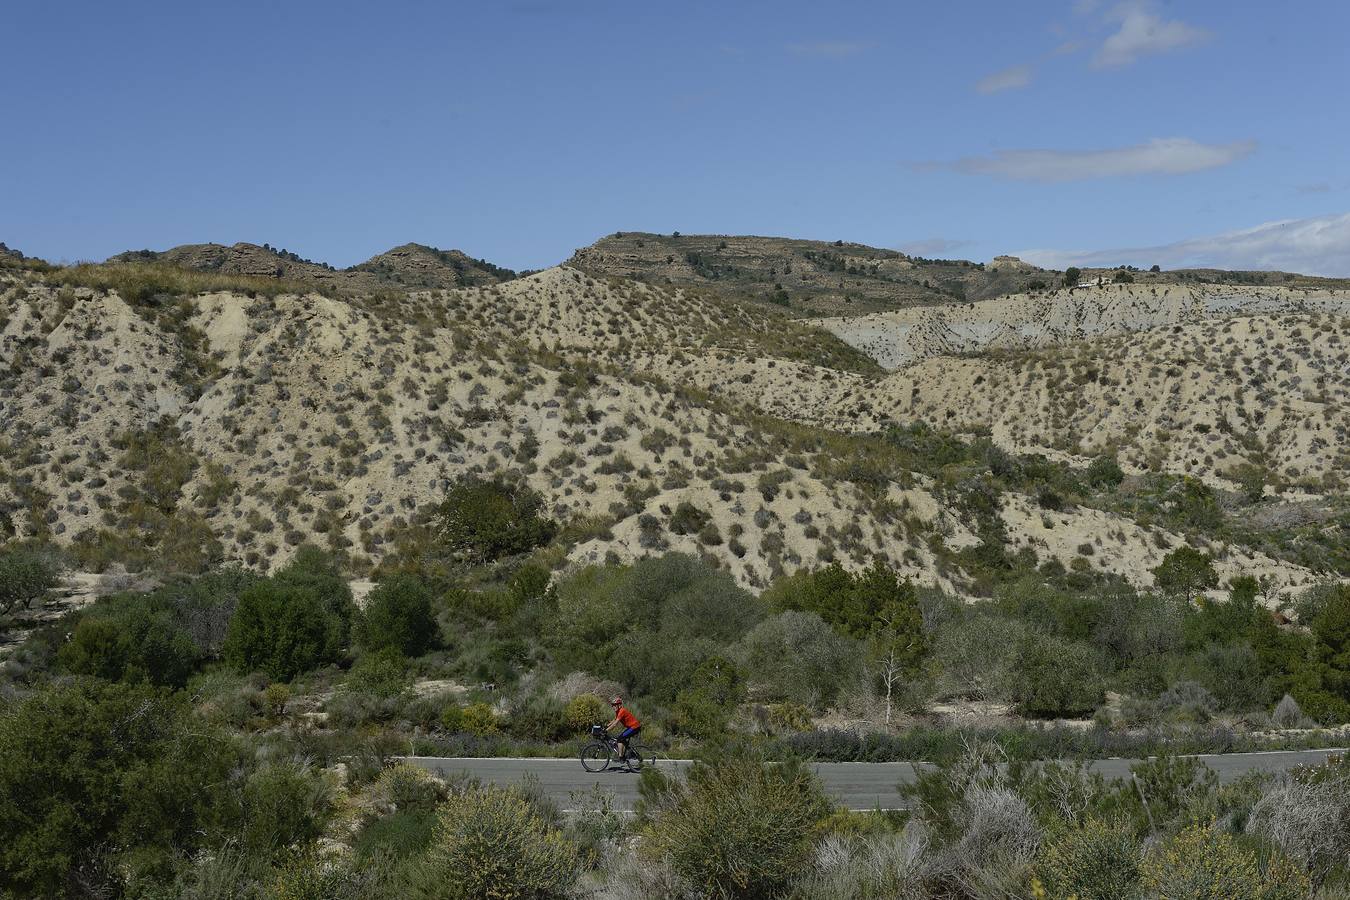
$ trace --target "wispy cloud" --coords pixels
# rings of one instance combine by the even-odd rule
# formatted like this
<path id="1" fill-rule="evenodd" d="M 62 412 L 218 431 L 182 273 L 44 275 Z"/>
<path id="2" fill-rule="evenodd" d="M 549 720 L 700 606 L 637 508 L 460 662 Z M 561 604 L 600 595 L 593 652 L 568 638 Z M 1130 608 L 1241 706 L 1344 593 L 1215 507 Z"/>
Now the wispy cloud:
<path id="1" fill-rule="evenodd" d="M 1227 165 L 1248 155 L 1255 149 L 1255 142 L 1249 140 L 1223 144 L 1204 144 L 1188 138 L 1158 138 L 1139 145 L 1118 148 L 1081 151 L 1042 149 L 1008 150 L 997 151 L 991 156 L 969 157 L 949 162 L 920 163 L 917 167 L 923 170 L 947 170 L 965 174 L 983 175 L 1021 181 L 1056 182 L 1145 175 L 1173 175 L 1193 173 Z"/>
<path id="2" fill-rule="evenodd" d="M 989 94 L 1026 87 L 1031 83 L 1033 68 L 1030 64 L 1013 66 L 991 74 L 979 80 L 975 86 L 978 93 Z"/>
<path id="3" fill-rule="evenodd" d="M 1037 265 L 1059 269 L 1070 265 L 1093 266 L 1137 265 L 1143 267 L 1157 264 L 1167 268 L 1210 267 L 1230 269 L 1278 270 L 1333 277 L 1350 277 L 1350 213 L 1271 222 L 1252 228 L 1154 246 L 1091 251 L 1037 250 L 1019 251 L 1016 255 Z"/>
<path id="4" fill-rule="evenodd" d="M 973 242 L 963 239 L 955 239 L 940 237 L 933 237 L 926 239 L 913 241 L 900 245 L 897 249 L 906 254 L 923 257 L 940 257 L 964 247 L 968 246 Z"/>
<path id="5" fill-rule="evenodd" d="M 1118 29 L 1106 38 L 1093 59 L 1093 64 L 1100 68 L 1124 66 L 1135 62 L 1139 57 L 1172 51 L 1207 40 L 1210 32 L 1177 20 L 1165 20 L 1154 11 L 1149 4 L 1141 1 L 1122 3 L 1113 10 L 1110 17 L 1119 23 Z"/>
<path id="6" fill-rule="evenodd" d="M 855 56 L 865 52 L 872 48 L 874 44 L 870 42 L 838 40 L 790 44 L 785 48 L 794 55 L 804 57 L 827 58 L 845 58 Z"/>

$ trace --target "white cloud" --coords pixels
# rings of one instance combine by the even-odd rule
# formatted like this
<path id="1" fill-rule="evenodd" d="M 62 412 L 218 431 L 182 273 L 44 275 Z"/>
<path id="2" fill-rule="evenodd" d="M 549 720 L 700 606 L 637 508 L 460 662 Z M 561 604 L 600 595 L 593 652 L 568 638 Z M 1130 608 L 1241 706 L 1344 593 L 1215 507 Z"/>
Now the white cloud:
<path id="1" fill-rule="evenodd" d="M 1145 267 L 1157 264 L 1167 268 L 1208 267 L 1228 269 L 1277 270 L 1332 277 L 1350 277 L 1350 213 L 1272 222 L 1252 228 L 1154 246 L 1095 251 L 1027 250 L 1014 254 L 1030 262 L 1049 268 L 1061 269 L 1070 265 L 1102 267 L 1129 264 Z"/>
<path id="2" fill-rule="evenodd" d="M 1031 83 L 1033 69 L 1031 65 L 1016 65 L 984 77 L 976 83 L 976 90 L 983 94 L 988 94 L 1026 87 Z"/>
<path id="3" fill-rule="evenodd" d="M 873 44 L 866 42 L 834 40 L 808 43 L 792 44 L 787 46 L 788 51 L 796 55 L 806 57 L 842 58 L 854 56 L 865 52 L 872 48 Z"/>
<path id="4" fill-rule="evenodd" d="M 909 242 L 898 247 L 900 251 L 909 255 L 931 258 L 938 258 L 964 247 L 969 246 L 972 242 L 968 240 L 934 237 L 926 239 Z"/>
<path id="5" fill-rule="evenodd" d="M 1178 20 L 1165 21 L 1143 2 L 1128 2 L 1116 7 L 1111 16 L 1119 21 L 1119 28 L 1106 39 L 1094 57 L 1093 64 L 1101 68 L 1127 65 L 1135 61 L 1141 56 L 1167 52 L 1200 42 L 1210 37 L 1208 32 Z"/>
<path id="6" fill-rule="evenodd" d="M 1254 141 L 1242 141 L 1225 144 L 1204 144 L 1188 138 L 1157 138 L 1140 145 L 1099 150 L 1075 151 L 1036 149 L 996 151 L 992 156 L 964 158 L 953 162 L 920 164 L 922 169 L 945 169 L 961 173 L 984 175 L 1015 180 L 1046 182 L 1061 182 L 1101 178 L 1146 175 L 1172 175 L 1192 173 L 1227 165 L 1250 154 L 1256 146 Z"/>

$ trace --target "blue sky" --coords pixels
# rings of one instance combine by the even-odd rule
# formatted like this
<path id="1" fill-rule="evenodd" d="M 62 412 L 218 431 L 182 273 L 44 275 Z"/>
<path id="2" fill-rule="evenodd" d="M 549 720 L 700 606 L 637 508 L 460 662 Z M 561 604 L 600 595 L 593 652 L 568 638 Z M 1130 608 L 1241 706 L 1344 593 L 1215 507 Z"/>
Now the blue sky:
<path id="1" fill-rule="evenodd" d="M 853 240 L 933 255 L 986 259 L 1010 251 L 1056 266 L 1075 261 L 1279 267 L 1350 276 L 1350 52 L 1350 3 L 1328 0 L 1280 5 L 1250 2 L 797 2 L 620 3 L 609 0 L 506 0 L 478 3 L 53 3 L 7 8 L 0 138 L 0 241 L 52 260 L 99 259 L 122 250 L 194 242 L 262 241 L 344 267 L 407 240 L 452 247 L 516 268 L 547 266 L 613 230 L 749 233 Z"/>

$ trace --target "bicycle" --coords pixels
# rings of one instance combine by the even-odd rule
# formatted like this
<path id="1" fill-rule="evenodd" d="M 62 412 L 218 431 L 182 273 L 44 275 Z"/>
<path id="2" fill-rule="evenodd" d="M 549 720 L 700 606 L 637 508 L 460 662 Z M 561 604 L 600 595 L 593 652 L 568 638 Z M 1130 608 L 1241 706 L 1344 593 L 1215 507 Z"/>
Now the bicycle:
<path id="1" fill-rule="evenodd" d="M 605 771 L 612 763 L 624 763 L 632 772 L 640 771 L 645 762 L 630 738 L 624 760 L 618 760 L 618 740 L 610 734 L 600 725 L 592 725 L 590 733 L 594 740 L 583 748 L 580 756 L 582 765 L 586 772 L 596 773 Z"/>

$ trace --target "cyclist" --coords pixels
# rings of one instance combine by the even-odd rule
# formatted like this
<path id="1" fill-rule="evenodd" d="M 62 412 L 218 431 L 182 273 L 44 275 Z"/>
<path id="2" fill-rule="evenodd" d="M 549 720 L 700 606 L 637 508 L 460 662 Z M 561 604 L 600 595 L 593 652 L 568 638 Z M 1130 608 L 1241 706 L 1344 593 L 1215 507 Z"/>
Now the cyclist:
<path id="1" fill-rule="evenodd" d="M 624 729 L 617 737 L 619 755 L 626 768 L 630 768 L 627 759 L 628 742 L 641 731 L 641 723 L 631 712 L 624 707 L 622 697 L 616 695 L 609 700 L 615 711 L 615 718 L 607 725 L 605 730 L 609 731 L 617 725 L 622 725 Z"/>

